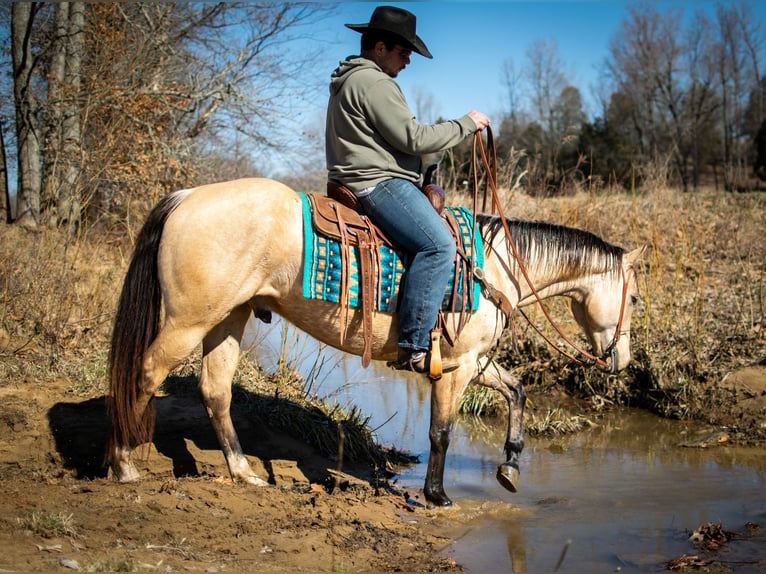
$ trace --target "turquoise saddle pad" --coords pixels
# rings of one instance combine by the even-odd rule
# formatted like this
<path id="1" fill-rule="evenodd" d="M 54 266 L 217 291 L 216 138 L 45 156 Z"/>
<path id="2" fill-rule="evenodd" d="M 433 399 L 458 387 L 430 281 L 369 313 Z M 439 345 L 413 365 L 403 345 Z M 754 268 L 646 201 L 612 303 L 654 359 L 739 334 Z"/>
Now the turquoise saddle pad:
<path id="1" fill-rule="evenodd" d="M 304 251 L 303 297 L 336 303 L 340 302 L 341 277 L 341 249 L 340 242 L 316 234 L 313 229 L 309 203 L 305 194 L 300 193 L 303 209 Z M 393 248 L 384 245 L 379 248 L 380 269 L 376 269 L 374 275 L 379 283 L 375 289 L 375 309 L 380 312 L 393 313 L 399 286 L 408 264 Z M 483 270 L 484 258 L 482 238 L 475 227 L 473 215 L 468 209 L 461 207 L 445 207 L 452 212 L 459 226 L 463 251 L 470 257 L 474 257 L 474 266 Z M 361 308 L 359 264 L 359 250 L 354 246 L 348 262 L 351 266 L 349 285 L 349 303 L 352 308 Z M 456 270 L 453 265 L 453 273 L 445 291 L 443 308 L 448 311 L 456 280 L 458 287 L 458 301 L 463 300 L 462 295 L 468 283 L 462 270 L 458 270 L 459 276 L 455 277 Z M 470 284 L 472 291 L 472 311 L 477 310 L 480 297 L 481 284 L 472 277 Z"/>

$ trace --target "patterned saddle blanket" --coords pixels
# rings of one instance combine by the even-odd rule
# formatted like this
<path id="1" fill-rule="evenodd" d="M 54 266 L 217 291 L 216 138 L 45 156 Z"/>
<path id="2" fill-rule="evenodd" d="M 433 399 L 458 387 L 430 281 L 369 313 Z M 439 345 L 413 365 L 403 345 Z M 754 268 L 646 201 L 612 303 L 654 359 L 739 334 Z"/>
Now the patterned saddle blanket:
<path id="1" fill-rule="evenodd" d="M 360 251 L 358 246 L 353 246 L 345 252 L 341 241 L 317 233 L 312 223 L 312 213 L 309 198 L 300 193 L 303 209 L 304 251 L 303 297 L 337 303 L 347 301 L 351 308 L 362 308 L 362 280 L 360 270 Z M 379 312 L 394 313 L 397 309 L 397 294 L 408 263 L 406 257 L 385 241 L 374 246 L 378 255 L 372 258 L 373 274 L 374 309 Z M 456 261 L 452 275 L 444 294 L 443 311 L 475 311 L 478 307 L 481 289 L 480 283 L 470 275 L 470 271 Z M 472 211 L 462 207 L 446 207 L 445 211 L 450 213 L 456 222 L 462 250 L 466 256 L 473 259 L 474 266 L 483 270 L 484 256 L 482 238 L 475 226 Z M 350 269 L 343 269 L 344 258 Z"/>

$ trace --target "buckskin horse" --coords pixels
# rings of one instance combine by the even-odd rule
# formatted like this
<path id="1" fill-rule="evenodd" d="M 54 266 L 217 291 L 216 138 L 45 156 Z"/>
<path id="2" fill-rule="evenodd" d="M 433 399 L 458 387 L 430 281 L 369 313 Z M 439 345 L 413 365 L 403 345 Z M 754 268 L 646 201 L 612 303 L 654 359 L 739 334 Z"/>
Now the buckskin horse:
<path id="1" fill-rule="evenodd" d="M 348 327 L 342 325 L 338 304 L 305 298 L 302 289 L 304 258 L 302 201 L 298 193 L 275 180 L 256 178 L 211 184 L 169 194 L 154 207 L 139 234 L 116 313 L 109 360 L 111 433 L 106 458 L 117 480 L 128 482 L 140 479 L 130 454 L 135 447 L 151 440 L 154 419 L 153 396 L 169 373 L 202 342 L 199 391 L 233 479 L 256 485 L 268 484 L 249 467 L 230 417 L 231 385 L 240 352 L 240 343 L 248 318 L 273 312 L 319 340 L 351 354 L 363 355 L 362 311 L 352 308 L 345 318 Z M 498 467 L 497 478 L 504 487 L 515 493 L 519 476 L 519 457 L 524 445 L 522 421 L 525 397 L 521 382 L 487 356 L 507 325 L 508 311 L 559 294 L 570 298 L 573 314 L 602 365 L 616 373 L 630 363 L 630 322 L 638 291 L 634 265 L 642 249 L 628 252 L 587 232 L 574 228 L 477 214 L 475 223 L 483 239 L 485 286 L 476 311 L 470 314 L 454 346 L 442 345 L 443 358 L 460 366 L 431 384 L 430 449 L 423 495 L 431 505 L 446 506 L 452 504 L 443 487 L 444 465 L 460 397 L 471 382 L 497 389 L 509 403 L 505 461 Z M 394 360 L 397 355 L 397 314 L 375 312 L 372 323 L 371 350 L 372 360 Z M 502 294 L 506 309 L 486 294 L 489 289 Z M 512 253 L 502 227 L 507 228 L 519 253 Z M 342 344 L 338 339 L 341 327 L 347 330 Z"/>

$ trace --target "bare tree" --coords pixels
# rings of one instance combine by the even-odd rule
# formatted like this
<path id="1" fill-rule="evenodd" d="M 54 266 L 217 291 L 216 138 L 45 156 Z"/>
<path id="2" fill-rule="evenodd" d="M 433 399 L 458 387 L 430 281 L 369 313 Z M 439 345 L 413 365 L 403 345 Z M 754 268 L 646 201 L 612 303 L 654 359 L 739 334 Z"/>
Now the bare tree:
<path id="1" fill-rule="evenodd" d="M 551 131 L 554 123 L 553 112 L 555 98 L 561 93 L 567 82 L 566 77 L 562 70 L 562 63 L 559 55 L 557 42 L 551 39 L 535 41 L 526 51 L 527 62 L 526 75 L 532 91 L 532 99 L 537 121 Z"/>
<path id="2" fill-rule="evenodd" d="M 717 4 L 716 11 L 719 37 L 717 47 L 716 62 L 719 84 L 718 90 L 721 101 L 721 118 L 723 137 L 724 182 L 727 189 L 733 190 L 743 186 L 748 174 L 746 137 L 747 131 L 745 119 L 747 107 L 747 101 L 760 84 L 759 52 L 764 42 L 763 32 L 759 24 L 753 24 L 754 17 L 750 8 L 744 4 L 735 5 Z"/>
<path id="3" fill-rule="evenodd" d="M 516 68 L 515 64 L 512 58 L 504 59 L 501 71 L 501 81 L 504 88 L 508 106 L 508 111 L 507 116 L 512 122 L 516 121 L 519 113 L 521 94 L 521 87 L 523 76 Z"/>
<path id="4" fill-rule="evenodd" d="M 49 50 L 50 54 L 47 77 L 48 89 L 46 105 L 46 133 L 43 160 L 42 199 L 41 210 L 44 221 L 51 225 L 68 225 L 73 233 L 80 224 L 80 194 L 77 186 L 80 179 L 81 121 L 81 71 L 83 54 L 85 18 L 85 6 L 83 2 L 59 2 L 55 6 L 54 28 Z"/>
<path id="5" fill-rule="evenodd" d="M 558 46 L 555 40 L 538 40 L 531 45 L 526 52 L 527 62 L 525 73 L 531 89 L 535 118 L 542 129 L 542 173 L 537 174 L 544 180 L 549 180 L 555 177 L 555 167 L 554 163 L 563 134 L 558 132 L 556 128 L 555 111 L 556 100 L 567 85 L 567 80 L 562 68 L 562 64 L 558 50 Z"/>
<path id="6" fill-rule="evenodd" d="M 4 133 L 2 122 L 0 122 L 0 223 L 11 223 L 11 211 L 10 192 L 8 182 L 8 175 L 6 155 L 6 149 Z"/>
<path id="7" fill-rule="evenodd" d="M 62 124 L 62 160 L 61 180 L 57 200 L 57 224 L 69 226 L 70 231 L 74 232 L 79 228 L 81 217 L 81 208 L 79 184 L 81 172 L 80 152 L 81 148 L 81 71 L 83 55 L 85 19 L 85 2 L 70 2 L 66 47 L 65 84 L 68 90 L 68 97 L 64 100 Z"/>
<path id="8" fill-rule="evenodd" d="M 13 95 L 12 78 L 0 76 L 0 223 L 11 223 L 13 215 L 12 210 L 11 191 L 9 183 L 9 165 L 13 158 L 9 157 L 9 139 L 13 139 L 12 129 L 8 130 L 9 124 L 13 124 L 13 115 L 5 110 L 13 110 Z M 10 28 L 11 5 L 7 4 L 0 4 L 0 67 L 12 68 L 12 63 L 7 60 L 11 57 L 10 43 L 11 45 Z"/>
<path id="9" fill-rule="evenodd" d="M 201 156 L 227 149 L 238 134 L 241 153 L 254 157 L 254 149 L 287 149 L 289 135 L 283 126 L 300 111 L 301 98 L 315 89 L 314 53 L 290 51 L 291 43 L 310 34 L 310 26 L 333 8 L 315 3 L 98 3 L 66 2 L 55 4 L 13 4 L 13 58 L 19 158 L 19 215 L 37 226 L 42 205 L 45 221 L 77 228 L 81 215 L 126 214 L 132 202 L 147 206 L 169 189 L 194 183 Z M 44 154 L 40 133 L 44 126 L 45 139 Z M 42 195 L 40 181 L 44 174 L 45 184 Z"/>
<path id="10" fill-rule="evenodd" d="M 413 107 L 417 118 L 424 123 L 434 123 L 439 119 L 439 115 L 433 93 L 427 89 L 422 87 L 417 87 L 412 91 L 413 97 Z"/>
<path id="11" fill-rule="evenodd" d="M 657 44 L 654 51 L 656 55 L 654 84 L 656 89 L 657 98 L 655 107 L 659 130 L 657 139 L 661 144 L 658 149 L 663 155 L 672 159 L 685 191 L 688 189 L 689 179 L 688 163 L 690 139 L 688 135 L 689 124 L 687 116 L 688 110 L 684 82 L 684 71 L 681 65 L 681 59 L 684 49 L 679 32 L 681 28 L 682 10 L 669 8 L 659 18 L 654 40 Z"/>
<path id="12" fill-rule="evenodd" d="M 714 162 L 718 140 L 716 132 L 716 119 L 721 104 L 716 92 L 715 61 L 714 45 L 715 46 L 713 25 L 703 10 L 697 10 L 691 24 L 687 30 L 684 45 L 684 67 L 688 75 L 688 84 L 685 97 L 685 117 L 688 125 L 685 149 L 692 162 L 692 183 L 695 190 L 699 187 L 700 175 L 706 165 Z"/>
<path id="13" fill-rule="evenodd" d="M 682 66 L 685 47 L 681 41 L 681 26 L 682 10 L 678 8 L 667 8 L 662 14 L 653 3 L 643 2 L 629 8 L 629 19 L 624 22 L 619 33 L 614 36 L 610 46 L 609 70 L 619 92 L 631 101 L 628 107 L 632 112 L 634 138 L 640 152 L 639 161 L 645 165 L 653 164 L 662 165 L 671 160 L 685 188 L 689 181 L 688 160 L 691 142 L 688 117 L 688 73 Z"/>
<path id="14" fill-rule="evenodd" d="M 763 23 L 753 12 L 752 4 L 742 3 L 734 7 L 741 32 L 741 39 L 743 43 L 743 54 L 751 67 L 750 82 L 759 85 L 761 81 L 760 58 L 766 44 L 766 34 L 763 28 Z M 749 127 L 752 133 L 756 132 L 766 117 L 766 104 L 763 91 L 756 88 L 753 92 L 754 99 L 751 103 L 753 115 L 750 119 L 752 123 Z"/>
<path id="15" fill-rule="evenodd" d="M 308 33 L 307 27 L 327 12 L 325 5 L 309 3 L 259 4 L 220 3 L 216 4 L 125 4 L 97 5 L 95 21 L 111 21 L 111 27 L 93 38 L 89 51 L 111 56 L 91 62 L 86 91 L 89 95 L 86 140 L 108 134 L 108 146 L 101 138 L 98 161 L 88 163 L 99 168 L 89 170 L 86 203 L 97 211 L 125 211 L 128 202 L 138 199 L 152 202 L 161 194 L 180 185 L 192 185 L 196 180 L 200 154 L 218 153 L 236 140 L 242 153 L 253 155 L 254 149 L 286 149 L 289 133 L 284 126 L 298 110 L 290 107 L 290 103 L 298 105 L 314 87 L 312 64 L 317 54 L 289 51 L 290 43 Z M 131 140 L 112 138 L 111 134 L 132 133 Z"/>
<path id="16" fill-rule="evenodd" d="M 46 121 L 43 152 L 41 210 L 41 219 L 48 223 L 55 224 L 56 218 L 55 214 L 57 190 L 59 179 L 58 166 L 62 144 L 62 126 L 65 73 L 66 65 L 66 38 L 68 30 L 70 2 L 58 2 L 55 7 L 53 34 L 51 40 L 51 53 L 48 66 L 48 95 Z"/>
<path id="17" fill-rule="evenodd" d="M 35 65 L 32 48 L 33 28 L 36 14 L 40 7 L 38 3 L 17 2 L 13 4 L 11 16 L 12 56 L 14 85 L 14 99 L 16 110 L 16 129 L 18 156 L 17 220 L 20 225 L 32 228 L 37 228 L 40 208 L 41 180 L 41 149 L 38 117 L 38 101 L 33 88 L 33 73 Z"/>

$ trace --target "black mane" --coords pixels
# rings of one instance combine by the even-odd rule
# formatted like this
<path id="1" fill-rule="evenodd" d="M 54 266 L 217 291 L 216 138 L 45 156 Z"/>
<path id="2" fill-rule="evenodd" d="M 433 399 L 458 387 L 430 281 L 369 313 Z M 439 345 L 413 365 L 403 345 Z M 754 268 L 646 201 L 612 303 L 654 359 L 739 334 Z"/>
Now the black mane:
<path id="1" fill-rule="evenodd" d="M 539 221 L 512 219 L 505 219 L 520 256 L 525 264 L 529 264 L 533 257 L 542 257 L 546 266 L 550 268 L 563 268 L 574 274 L 593 272 L 619 271 L 625 249 L 607 242 L 590 232 L 576 228 Z M 485 244 L 485 249 L 492 243 L 498 234 L 504 235 L 501 217 L 482 214 L 476 214 L 476 221 Z"/>

